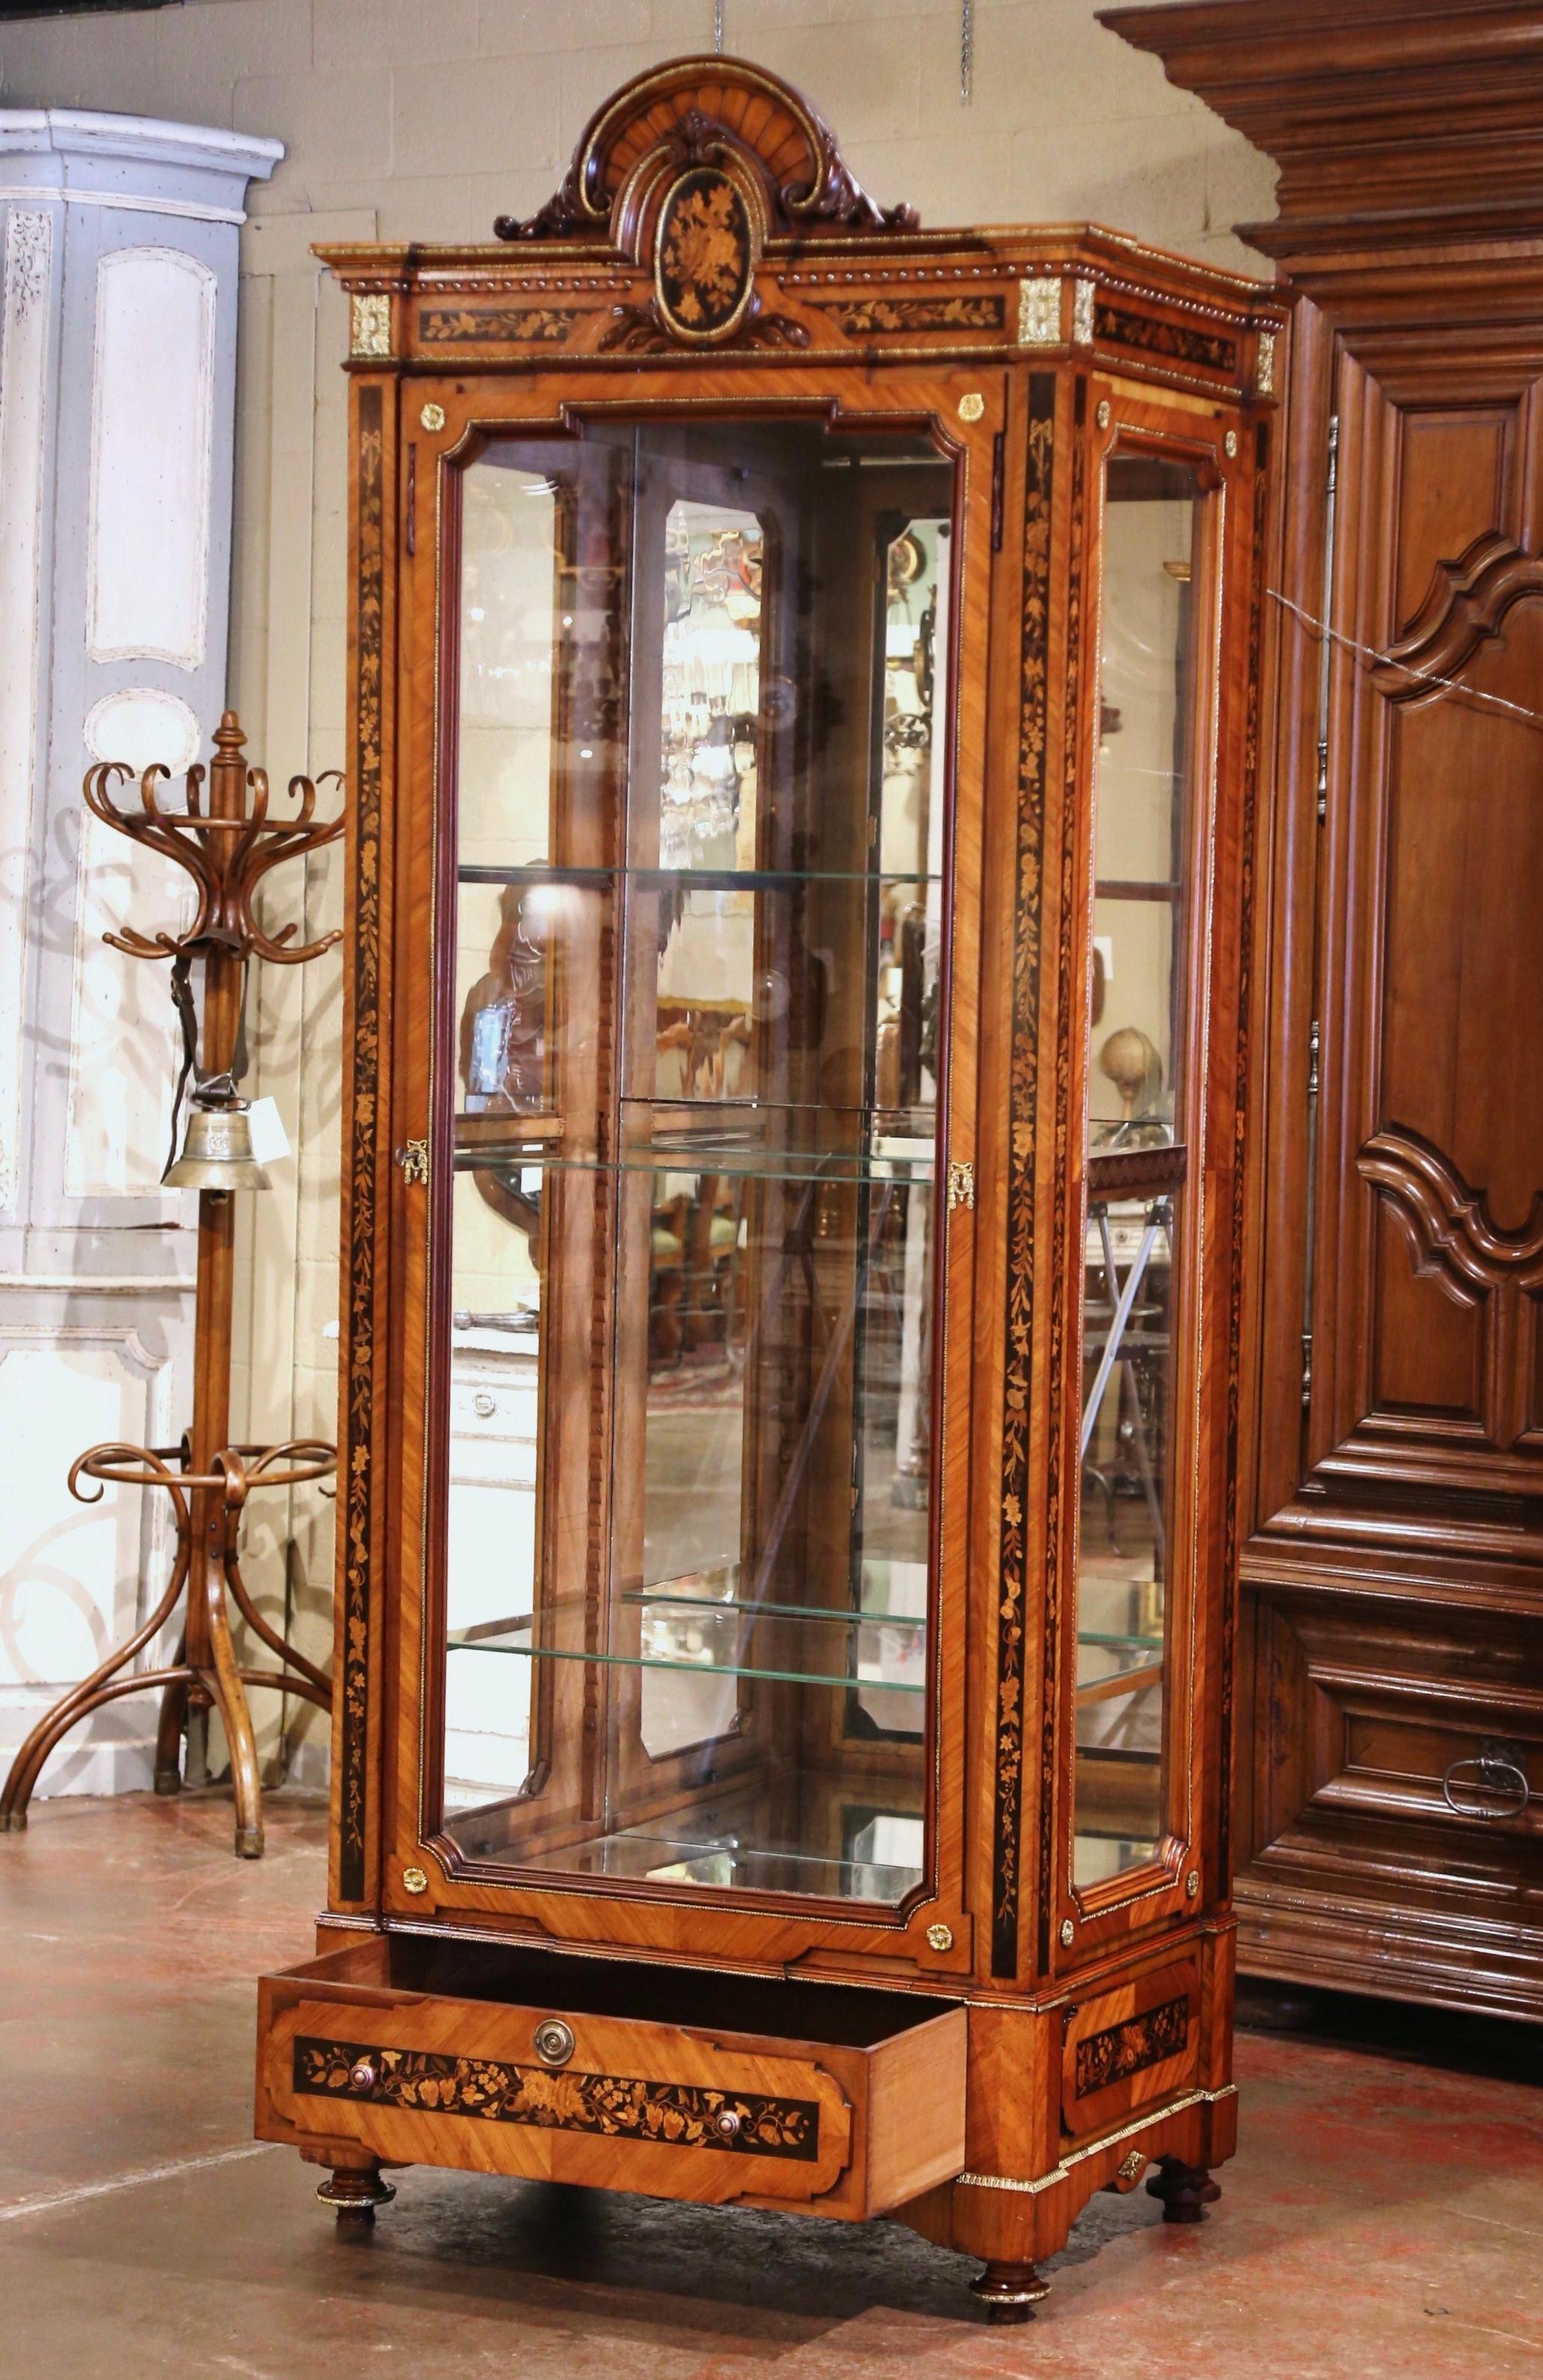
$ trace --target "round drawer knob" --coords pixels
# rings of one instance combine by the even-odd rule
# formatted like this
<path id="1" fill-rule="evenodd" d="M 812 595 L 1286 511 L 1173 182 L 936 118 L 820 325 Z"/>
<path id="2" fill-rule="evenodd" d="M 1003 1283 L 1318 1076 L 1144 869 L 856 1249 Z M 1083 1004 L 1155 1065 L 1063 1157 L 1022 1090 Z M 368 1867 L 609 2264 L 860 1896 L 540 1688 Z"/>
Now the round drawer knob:
<path id="1" fill-rule="evenodd" d="M 372 2089 L 377 2080 L 376 2069 L 369 2058 L 361 2058 L 350 2068 L 348 2079 L 350 2087 L 355 2090 L 366 2092 Z"/>
<path id="2" fill-rule="evenodd" d="M 719 2109 L 711 2119 L 712 2128 L 723 2141 L 732 2143 L 740 2135 L 743 2121 L 740 2112 L 731 2107 L 725 2107 Z"/>
<path id="3" fill-rule="evenodd" d="M 496 1399 L 491 1392 L 483 1390 L 476 1393 L 473 1400 L 474 1412 L 480 1416 L 485 1418 L 492 1416 L 496 1411 Z"/>
<path id="4" fill-rule="evenodd" d="M 537 2057 L 545 2066 L 554 2069 L 563 2067 L 572 2057 L 575 2047 L 575 2036 L 569 2025 L 560 2019 L 551 2018 L 541 2022 L 536 2028 L 533 2038 Z"/>

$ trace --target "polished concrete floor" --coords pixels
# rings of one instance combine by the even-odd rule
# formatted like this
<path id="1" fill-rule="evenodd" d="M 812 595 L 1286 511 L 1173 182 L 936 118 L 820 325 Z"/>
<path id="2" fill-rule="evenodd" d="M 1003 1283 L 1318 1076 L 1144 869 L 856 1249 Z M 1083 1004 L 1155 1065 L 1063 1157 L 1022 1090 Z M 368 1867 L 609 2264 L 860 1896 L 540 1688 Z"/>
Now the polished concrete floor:
<path id="1" fill-rule="evenodd" d="M 1051 2275 L 1054 2292 L 1038 2322 L 1016 2332 L 986 2327 L 963 2291 L 971 2268 L 893 2224 L 863 2227 L 601 2197 L 418 2169 L 405 2174 L 371 2240 L 346 2243 L 311 2197 L 316 2176 L 289 2151 L 249 2143 L 254 1973 L 307 1953 L 323 1876 L 323 1815 L 310 1803 L 271 1801 L 268 1857 L 255 1864 L 231 1858 L 228 1803 L 210 1798 L 40 1803 L 25 1836 L 0 1838 L 0 2373 L 6 2380 L 317 2380 L 397 2374 L 407 2380 L 728 2380 L 761 2370 L 780 2380 L 997 2380 L 1013 2374 L 1061 2380 L 1543 2380 L 1543 2090 L 1535 2035 L 1357 2005 L 1258 2006 L 1238 2046 L 1243 2143 L 1214 2216 L 1197 2230 L 1165 2229 L 1146 2195 L 1097 2199 Z"/>

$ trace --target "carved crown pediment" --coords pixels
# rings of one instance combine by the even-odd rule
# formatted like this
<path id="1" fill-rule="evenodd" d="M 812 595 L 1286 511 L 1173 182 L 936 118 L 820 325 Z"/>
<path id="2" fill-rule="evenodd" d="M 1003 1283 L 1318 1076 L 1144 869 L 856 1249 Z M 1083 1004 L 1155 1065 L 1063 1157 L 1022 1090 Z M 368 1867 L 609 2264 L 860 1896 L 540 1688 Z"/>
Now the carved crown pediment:
<path id="1" fill-rule="evenodd" d="M 586 126 L 560 189 L 539 213 L 526 221 L 501 216 L 493 226 L 501 240 L 601 240 L 643 263 L 671 179 L 684 171 L 721 169 L 734 182 L 765 240 L 915 228 L 915 212 L 904 205 L 883 210 L 864 191 L 843 162 L 831 128 L 791 85 L 744 60 L 691 55 L 638 76 L 604 103 Z"/>

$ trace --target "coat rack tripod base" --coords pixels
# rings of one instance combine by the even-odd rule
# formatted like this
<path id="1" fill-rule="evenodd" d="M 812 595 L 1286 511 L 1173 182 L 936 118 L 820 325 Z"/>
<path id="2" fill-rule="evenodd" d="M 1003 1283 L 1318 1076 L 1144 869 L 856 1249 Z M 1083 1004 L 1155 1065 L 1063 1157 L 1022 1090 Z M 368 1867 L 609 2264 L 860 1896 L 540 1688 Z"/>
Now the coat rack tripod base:
<path id="1" fill-rule="evenodd" d="M 249 1495 L 318 1481 L 336 1471 L 335 1447 L 310 1438 L 267 1445 L 232 1442 L 229 1413 L 235 1266 L 234 1190 L 263 1182 L 260 1169 L 212 1152 L 193 1180 L 205 1184 L 225 1162 L 231 1187 L 200 1187 L 192 1426 L 176 1448 L 100 1443 L 79 1456 L 69 1472 L 69 1491 L 86 1503 L 99 1500 L 105 1484 L 164 1490 L 173 1499 L 177 1550 L 164 1591 L 138 1630 L 40 1720 L 16 1755 L 0 1797 L 0 1832 L 24 1830 L 30 1800 L 49 1754 L 77 1724 L 115 1700 L 160 1692 L 153 1777 L 157 1793 L 181 1791 L 180 1740 L 190 1712 L 217 1712 L 230 1750 L 237 1857 L 259 1857 L 263 1848 L 261 1779 L 247 1689 L 262 1686 L 331 1710 L 331 1681 L 263 1618 L 242 1577 L 237 1548 Z M 248 1112 L 235 1087 L 243 1062 L 241 1023 L 246 967 L 253 955 L 285 965 L 307 962 L 340 940 L 335 932 L 299 945 L 292 924 L 270 934 L 253 915 L 252 898 L 262 877 L 281 861 L 317 850 L 341 834 L 342 819 L 315 821 L 316 784 L 301 776 L 289 783 L 298 809 L 288 819 L 269 818 L 267 773 L 247 765 L 239 722 L 226 710 L 215 735 L 206 807 L 202 766 L 188 769 L 185 809 L 163 809 L 157 788 L 169 772 L 156 766 L 142 772 L 139 810 L 119 808 L 113 789 L 132 773 L 117 763 L 95 766 L 84 781 L 85 802 L 103 822 L 174 860 L 194 879 L 197 913 L 185 932 L 147 937 L 129 928 L 104 939 L 128 956 L 173 963 L 173 994 L 184 1026 L 185 1069 L 204 1118 L 245 1125 Z M 143 1670 L 131 1666 L 169 1627 L 184 1597 L 187 1604 L 173 1661 Z M 243 1667 L 236 1648 L 231 1609 L 278 1667 Z M 195 1067 L 193 1006 L 188 973 L 195 957 L 203 962 L 201 1067 Z"/>
<path id="2" fill-rule="evenodd" d="M 124 1443 L 98 1444 L 79 1458 L 69 1473 L 69 1491 L 84 1502 L 98 1502 L 104 1484 L 164 1488 L 173 1499 L 177 1547 L 165 1591 L 140 1628 L 39 1721 L 16 1755 L 0 1801 L 0 1832 L 24 1830 L 31 1794 L 49 1754 L 78 1723 L 115 1700 L 159 1688 L 161 1698 L 152 1777 L 156 1794 L 174 1795 L 183 1788 L 179 1744 L 190 1711 L 217 1712 L 229 1747 L 236 1811 L 236 1855 L 259 1857 L 263 1848 L 260 1768 L 246 1689 L 261 1686 L 300 1697 L 330 1712 L 331 1681 L 265 1621 L 242 1577 L 238 1554 L 239 1528 L 248 1496 L 255 1488 L 285 1488 L 330 1476 L 335 1470 L 335 1448 L 322 1440 L 294 1440 L 273 1446 L 244 1444 L 222 1449 L 209 1473 L 193 1472 L 187 1439 L 175 1448 L 144 1448 Z M 166 1628 L 185 1594 L 188 1608 L 174 1662 L 146 1671 L 128 1667 Z M 278 1661 L 276 1670 L 242 1668 L 232 1635 L 226 1596 L 249 1630 Z M 93 1495 L 80 1481 L 100 1482 Z"/>

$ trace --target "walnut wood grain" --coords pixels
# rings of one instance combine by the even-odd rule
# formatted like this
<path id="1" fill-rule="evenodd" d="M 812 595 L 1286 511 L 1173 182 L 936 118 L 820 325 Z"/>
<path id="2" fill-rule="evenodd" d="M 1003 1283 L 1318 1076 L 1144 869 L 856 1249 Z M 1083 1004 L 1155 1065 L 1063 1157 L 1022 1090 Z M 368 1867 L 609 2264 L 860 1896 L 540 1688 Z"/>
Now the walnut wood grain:
<path id="1" fill-rule="evenodd" d="M 1248 1198 L 1247 1305 L 1257 1319 L 1243 1415 L 1240 1901 L 1245 1964 L 1259 1973 L 1458 2006 L 1543 2016 L 1538 1840 L 1528 1825 L 1458 1816 L 1440 1793 L 1446 1766 L 1510 1733 L 1531 1751 L 1543 1618 L 1537 1518 L 1543 1480 L 1543 1389 L 1537 1323 L 1543 1124 L 1524 1083 L 1543 1024 L 1536 921 L 1543 900 L 1543 818 L 1537 802 L 1543 390 L 1538 259 L 1525 190 L 1537 156 L 1543 65 L 1535 14 L 1518 0 L 1431 13 L 1407 0 L 1369 0 L 1348 18 L 1327 0 L 1114 10 L 1104 18 L 1281 164 L 1275 220 L 1246 229 L 1297 291 L 1277 528 L 1270 868 L 1258 926 L 1270 963 L 1257 1064 L 1265 1123 Z M 1338 422 L 1333 547 L 1329 552 L 1330 421 Z"/>
<path id="2" fill-rule="evenodd" d="M 418 1991 L 395 1980 L 393 1947 L 381 1939 L 265 1979 L 258 2101 L 262 2138 L 350 2141 L 388 2162 L 437 2164 L 711 2202 L 808 2203 L 819 2211 L 857 2219 L 885 2212 L 954 2174 L 964 2163 L 966 2012 L 895 2003 L 894 2032 L 873 2038 L 802 2041 L 735 2030 L 730 1995 L 720 1993 L 725 2020 L 707 2027 L 603 2013 L 565 1999 L 521 2005 Z M 542 2063 L 537 2028 L 556 2016 L 571 2030 L 573 2048 L 558 2066 Z M 558 1991 L 569 1979 L 583 1999 L 581 1963 L 555 1961 L 548 1980 Z M 854 2007 L 858 2034 L 873 2023 Z"/>
<path id="3" fill-rule="evenodd" d="M 1232 2154 L 1233 1921 L 1226 1899 L 1231 1610 L 1222 1562 L 1236 1520 L 1246 948 L 1259 738 L 1265 487 L 1287 308 L 1274 291 L 1091 228 L 921 233 L 865 201 L 799 99 L 765 77 L 702 59 L 639 78 L 597 113 L 554 204 L 500 247 L 334 249 L 326 259 L 353 298 L 385 302 L 350 361 L 354 429 L 352 702 L 359 729 L 348 935 L 352 1071 L 346 1115 L 346 1512 L 339 1558 L 339 1633 L 350 1663 L 334 1770 L 334 1878 L 318 1961 L 263 1985 L 259 2124 L 340 2170 L 415 2159 L 854 2216 L 883 2208 L 1020 2279 L 1134 2156 L 1209 2168 Z M 974 1196 L 939 1208 L 928 1500 L 938 1583 L 929 1746 L 907 1769 L 929 1826 L 929 1876 L 897 1909 L 652 1882 L 567 1878 L 456 1850 L 435 1782 L 443 1654 L 450 1099 L 458 1033 L 449 877 L 457 728 L 454 637 L 460 473 L 490 437 L 568 434 L 608 408 L 649 419 L 789 416 L 923 432 L 954 468 L 945 1137 L 938 1165 L 972 1168 Z M 1205 897 L 1185 954 L 1184 1013 L 1195 1026 L 1180 1152 L 1085 1161 L 1102 464 L 1112 438 L 1193 467 L 1209 496 L 1193 773 L 1192 872 Z M 1091 1200 L 1180 1194 L 1196 1220 L 1177 1269 L 1179 1471 L 1169 1585 L 1169 1827 L 1151 1862 L 1081 1892 L 1072 1887 L 1084 1240 Z M 542 1305 L 565 1354 L 548 1378 L 539 1526 L 545 1565 L 579 1597 L 601 1595 L 611 1548 L 638 1560 L 637 1381 L 648 1364 L 604 1285 L 609 1250 L 648 1236 L 648 1201 L 621 1191 L 599 1218 L 577 1196 L 550 1201 Z M 648 240 L 678 176 L 711 165 L 750 209 L 753 280 L 698 344 L 662 304 Z M 600 1790 L 604 1710 L 573 1662 L 540 1704 L 534 1737 L 575 1827 Z M 648 2122 L 693 2124 L 729 2084 L 745 2097 L 820 2111 L 817 2157 L 641 2136 Z M 658 1002 L 618 979 L 614 941 L 583 954 L 598 1069 L 650 1041 Z M 573 2075 L 617 2081 L 626 2136 L 595 2133 L 603 2084 L 576 2084 L 574 2124 L 532 2119 L 565 2103 L 527 2084 L 534 2022 L 558 2012 L 577 2034 Z M 689 1764 L 630 1756 L 612 1782 L 655 1816 L 690 1807 Z M 556 805 L 574 865 L 613 866 L 622 784 L 586 827 Z M 728 1766 L 747 1774 L 785 1701 L 756 1687 Z M 800 2013 L 839 2000 L 851 2014 L 881 1986 L 893 2006 L 869 2039 Z M 811 1491 L 828 1532 L 850 1512 L 848 1473 L 826 1454 Z M 749 1447 L 745 1495 L 777 1506 L 780 1446 Z M 862 764 L 861 698 L 831 732 L 845 767 Z M 876 1743 L 849 1773 L 892 1782 L 900 1755 Z M 430 1146 L 427 1184 L 390 1162 L 410 1140 Z M 832 1045 L 838 1068 L 862 1030 L 856 1007 Z M 583 531 L 561 519 L 559 569 Z"/>
<path id="4" fill-rule="evenodd" d="M 1138 2107 L 1169 2095 L 1197 2073 L 1200 2055 L 1199 1976 L 1194 1964 L 1148 1972 L 1137 1981 L 1097 1995 L 1068 2011 L 1062 2058 L 1062 2120 L 1067 2131 L 1078 2138 L 1106 2131 Z"/>

